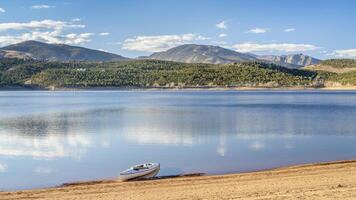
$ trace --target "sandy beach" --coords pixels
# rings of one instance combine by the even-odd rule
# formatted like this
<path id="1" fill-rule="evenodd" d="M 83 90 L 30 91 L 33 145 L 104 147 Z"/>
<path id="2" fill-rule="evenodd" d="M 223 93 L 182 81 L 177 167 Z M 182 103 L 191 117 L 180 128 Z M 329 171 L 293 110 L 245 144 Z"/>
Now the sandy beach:
<path id="1" fill-rule="evenodd" d="M 0 199 L 106 199 L 130 199 L 134 200 L 141 199 L 356 199 L 356 160 L 344 161 L 296 166 L 275 169 L 257 172 L 223 175 L 206 176 L 173 178 L 156 180 L 125 182 L 110 180 L 97 181 L 72 184 L 55 188 L 41 189 L 11 192 L 0 192 Z"/>

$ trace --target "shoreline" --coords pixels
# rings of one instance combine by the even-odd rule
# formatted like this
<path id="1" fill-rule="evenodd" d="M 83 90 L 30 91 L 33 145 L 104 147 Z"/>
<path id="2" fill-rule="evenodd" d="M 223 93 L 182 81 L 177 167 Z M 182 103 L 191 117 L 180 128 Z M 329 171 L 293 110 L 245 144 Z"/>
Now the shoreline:
<path id="1" fill-rule="evenodd" d="M 28 87 L 10 87 L 0 88 L 0 91 L 108 91 L 112 90 L 123 91 L 178 91 L 195 90 L 199 91 L 199 90 L 222 91 L 245 91 L 249 90 L 254 91 L 262 91 L 285 90 L 298 90 L 302 91 L 315 90 L 356 90 L 356 86 L 336 86 L 332 87 L 328 86 L 329 87 L 186 87 L 182 88 L 172 87 L 99 87 L 77 88 L 50 88 Z"/>
<path id="2" fill-rule="evenodd" d="M 351 199 L 356 198 L 356 160 L 344 160 L 331 162 L 315 163 L 278 168 L 253 172 L 237 173 L 232 174 L 216 175 L 191 176 L 183 177 L 124 182 L 116 180 L 104 180 L 73 183 L 67 184 L 57 187 L 42 189 L 25 190 L 12 192 L 0 192 L 0 199 L 99 199 L 116 199 L 119 195 L 121 199 L 230 199 L 240 198 L 245 199 L 295 199 L 299 198 L 326 199 L 333 199 L 337 198 L 346 199 Z"/>

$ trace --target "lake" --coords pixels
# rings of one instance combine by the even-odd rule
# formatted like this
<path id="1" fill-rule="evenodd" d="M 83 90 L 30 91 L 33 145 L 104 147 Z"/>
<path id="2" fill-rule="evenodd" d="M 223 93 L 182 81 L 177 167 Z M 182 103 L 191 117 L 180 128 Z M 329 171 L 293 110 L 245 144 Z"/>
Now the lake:
<path id="1" fill-rule="evenodd" d="M 206 90 L 196 91 L 168 91 L 73 91 L 54 92 L 46 91 L 0 91 L 0 190 L 17 190 L 55 186 L 68 182 L 115 178 L 123 170 L 135 164 L 151 161 L 161 163 L 160 175 L 167 175 L 194 172 L 216 174 L 251 171 L 298 164 L 356 158 L 356 91 L 321 91 L 317 90 L 303 91 L 213 91 Z"/>

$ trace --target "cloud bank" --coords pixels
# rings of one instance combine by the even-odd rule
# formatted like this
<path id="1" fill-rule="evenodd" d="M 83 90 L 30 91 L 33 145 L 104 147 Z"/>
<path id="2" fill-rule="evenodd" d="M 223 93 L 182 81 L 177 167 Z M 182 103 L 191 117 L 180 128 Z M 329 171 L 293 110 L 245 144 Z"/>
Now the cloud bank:
<path id="1" fill-rule="evenodd" d="M 85 26 L 86 25 L 79 24 L 75 24 L 71 22 L 50 20 L 46 19 L 48 20 L 36 21 L 32 21 L 25 23 L 19 23 L 15 22 L 7 23 L 0 23 L 0 30 L 1 32 L 5 31 L 14 30 L 24 30 L 43 29 L 47 29 L 62 30 L 68 28 L 84 28 Z"/>
<path id="2" fill-rule="evenodd" d="M 6 32 L 0 36 L 0 45 L 6 45 L 20 42 L 28 40 L 37 40 L 49 43 L 79 44 L 85 43 L 91 41 L 91 37 L 95 33 L 74 33 L 68 32 L 73 29 L 85 28 L 85 25 L 76 23 L 72 21 L 58 21 L 52 20 L 46 19 L 48 20 L 37 21 L 33 21 L 22 23 L 15 22 L 7 23 L 0 23 L 0 32 Z M 5 33 L 9 31 L 13 31 L 10 33 Z"/>
<path id="3" fill-rule="evenodd" d="M 139 51 L 148 52 L 155 52 L 164 51 L 170 48 L 171 48 L 184 44 L 188 43 L 192 43 L 208 39 L 199 34 L 187 33 L 188 34 L 174 35 L 169 35 L 147 36 L 138 36 L 133 38 L 125 39 L 122 45 L 122 49 L 127 50 Z"/>
<path id="4" fill-rule="evenodd" d="M 356 49 L 344 49 L 342 50 L 336 50 L 331 54 L 334 55 L 337 57 L 353 58 L 356 58 Z"/>
<path id="5" fill-rule="evenodd" d="M 260 52 L 267 51 L 271 52 L 275 51 L 290 52 L 299 52 L 317 50 L 319 47 L 309 44 L 303 44 L 283 43 L 272 43 L 268 44 L 250 43 L 240 43 L 242 44 L 237 44 L 233 45 L 233 47 L 236 51 L 243 52 Z"/>

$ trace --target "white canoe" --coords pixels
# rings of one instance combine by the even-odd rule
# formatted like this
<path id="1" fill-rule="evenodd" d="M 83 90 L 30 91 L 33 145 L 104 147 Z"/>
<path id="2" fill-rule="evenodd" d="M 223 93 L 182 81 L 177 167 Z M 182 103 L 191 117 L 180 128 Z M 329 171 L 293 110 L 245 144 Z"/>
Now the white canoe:
<path id="1" fill-rule="evenodd" d="M 136 165 L 120 173 L 120 179 L 126 181 L 124 180 L 138 179 L 142 179 L 151 178 L 157 175 L 160 169 L 160 164 L 158 163 L 144 163 L 146 164 L 142 164 Z"/>

